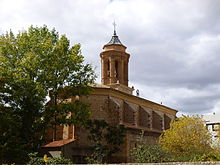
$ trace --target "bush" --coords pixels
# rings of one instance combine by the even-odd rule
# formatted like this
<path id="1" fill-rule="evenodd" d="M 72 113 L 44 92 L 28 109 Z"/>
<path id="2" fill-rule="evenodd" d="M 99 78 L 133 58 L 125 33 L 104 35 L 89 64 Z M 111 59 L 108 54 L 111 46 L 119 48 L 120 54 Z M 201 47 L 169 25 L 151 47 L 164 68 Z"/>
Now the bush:
<path id="1" fill-rule="evenodd" d="M 195 158 L 198 158 L 198 155 L 186 154 L 185 154 L 178 156 L 173 156 L 172 154 L 173 160 L 173 162 L 194 162 L 199 161 Z"/>
<path id="2" fill-rule="evenodd" d="M 40 157 L 37 157 L 37 153 L 31 153 L 29 154 L 30 160 L 27 164 L 34 165 L 38 165 L 53 164 L 72 164 L 72 161 L 69 159 L 64 158 L 61 154 L 61 156 L 57 158 L 53 158 L 51 157 L 47 158 L 47 156 L 44 156 L 44 158 Z"/>
<path id="3" fill-rule="evenodd" d="M 133 162 L 138 163 L 154 163 L 165 162 L 172 161 L 171 155 L 166 151 L 158 144 L 150 144 L 146 141 L 144 139 L 144 131 L 142 131 L 138 140 L 137 139 L 137 143 L 138 145 L 131 150 L 130 153 L 131 157 Z"/>
<path id="4" fill-rule="evenodd" d="M 146 144 L 148 143 L 140 145 L 139 145 L 131 150 L 131 155 L 133 162 L 138 163 L 153 163 L 166 162 L 171 161 L 171 156 L 164 150 L 163 150 L 161 146 L 157 144 Z"/>
<path id="5" fill-rule="evenodd" d="M 46 163 L 44 161 L 43 158 L 37 157 L 38 152 L 37 154 L 37 152 L 33 153 L 28 154 L 28 155 L 30 159 L 30 161 L 26 164 L 37 165 L 41 165 Z"/>
<path id="6" fill-rule="evenodd" d="M 214 153 L 210 152 L 212 153 L 200 154 L 184 154 L 179 156 L 175 156 L 175 158 L 173 155 L 173 161 L 178 162 L 199 162 L 214 161 L 220 161 L 220 157 L 219 153 Z"/>
<path id="7" fill-rule="evenodd" d="M 212 153 L 211 151 L 211 153 L 200 155 L 194 157 L 193 161 L 204 161 L 202 162 L 207 161 L 220 161 L 220 157 L 219 153 Z"/>
<path id="8" fill-rule="evenodd" d="M 97 159 L 91 156 L 92 157 L 87 157 L 86 160 L 87 163 L 90 164 L 101 164 L 102 162 L 97 160 Z"/>

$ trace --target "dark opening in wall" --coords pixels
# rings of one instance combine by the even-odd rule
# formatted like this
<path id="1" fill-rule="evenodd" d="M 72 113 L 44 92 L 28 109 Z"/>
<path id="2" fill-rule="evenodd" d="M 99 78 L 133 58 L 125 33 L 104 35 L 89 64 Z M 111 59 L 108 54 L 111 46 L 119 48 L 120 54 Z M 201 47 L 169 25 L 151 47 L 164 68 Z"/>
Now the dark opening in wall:
<path id="1" fill-rule="evenodd" d="M 116 59 L 115 64 L 115 77 L 118 78 L 118 61 Z"/>
<path id="2" fill-rule="evenodd" d="M 110 77 L 110 62 L 111 61 L 107 60 L 107 77 Z"/>

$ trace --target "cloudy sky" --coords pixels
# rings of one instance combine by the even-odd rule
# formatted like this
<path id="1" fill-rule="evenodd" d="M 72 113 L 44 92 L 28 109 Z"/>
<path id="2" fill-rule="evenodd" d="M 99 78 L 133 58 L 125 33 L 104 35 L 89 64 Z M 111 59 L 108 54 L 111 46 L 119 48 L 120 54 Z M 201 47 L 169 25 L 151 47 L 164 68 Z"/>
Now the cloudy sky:
<path id="1" fill-rule="evenodd" d="M 72 44 L 81 43 L 86 62 L 91 63 L 96 67 L 96 73 L 100 76 L 100 63 L 99 54 L 102 50 L 102 46 L 109 41 L 113 33 L 113 22 L 115 19 L 117 26 L 117 33 L 121 41 L 127 48 L 127 52 L 131 54 L 130 61 L 129 75 L 130 85 L 140 90 L 140 96 L 150 100 L 176 109 L 185 114 L 199 114 L 220 113 L 220 10 L 220 0 L 130 0 L 0 0 L 0 34 L 10 29 L 14 32 L 25 29 L 31 25 L 41 26 L 45 24 L 50 28 L 55 27 L 60 34 L 66 34 Z M 96 82 L 101 82 L 99 77 Z"/>

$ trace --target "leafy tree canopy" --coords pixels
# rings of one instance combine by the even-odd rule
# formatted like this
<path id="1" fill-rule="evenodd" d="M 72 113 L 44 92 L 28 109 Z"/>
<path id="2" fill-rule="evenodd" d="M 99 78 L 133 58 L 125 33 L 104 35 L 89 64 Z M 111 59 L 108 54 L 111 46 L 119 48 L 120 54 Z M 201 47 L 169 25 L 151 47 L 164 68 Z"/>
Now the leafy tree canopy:
<path id="1" fill-rule="evenodd" d="M 174 121 L 172 121 L 170 125 L 170 129 L 164 131 L 164 132 L 160 137 L 159 142 L 162 146 L 165 149 L 171 153 L 177 156 L 186 155 L 197 155 L 206 153 L 210 152 L 211 148 L 211 136 L 209 132 L 206 128 L 204 122 L 200 117 L 196 116 L 188 117 L 190 116 L 183 116 L 179 118 L 178 118 Z"/>
<path id="2" fill-rule="evenodd" d="M 78 101 L 76 104 L 67 102 L 66 99 L 72 96 L 79 96 L 88 94 L 90 89 L 87 85 L 94 82 L 95 78 L 95 75 L 90 64 L 85 64 L 83 56 L 80 49 L 80 44 L 77 44 L 71 47 L 69 41 L 65 35 L 59 36 L 58 32 L 54 29 L 50 31 L 47 26 L 39 27 L 35 27 L 31 26 L 27 31 L 21 31 L 16 35 L 11 31 L 0 36 L 0 97 L 1 113 L 3 113 L 5 118 L 1 121 L 6 120 L 9 122 L 16 122 L 16 128 L 9 128 L 12 132 L 10 133 L 6 131 L 5 136 L 12 134 L 15 134 L 12 130 L 16 130 L 17 137 L 20 137 L 26 146 L 27 151 L 31 149 L 39 147 L 39 137 L 42 137 L 46 127 L 52 120 L 52 124 L 55 130 L 58 123 L 66 124 L 77 122 L 81 123 L 88 118 L 90 112 L 87 105 Z M 49 92 L 50 94 L 49 108 L 45 106 Z M 1 141 L 1 146 L 5 147 L 10 144 L 8 142 Z M 74 114 L 66 120 L 63 120 L 71 113 Z"/>

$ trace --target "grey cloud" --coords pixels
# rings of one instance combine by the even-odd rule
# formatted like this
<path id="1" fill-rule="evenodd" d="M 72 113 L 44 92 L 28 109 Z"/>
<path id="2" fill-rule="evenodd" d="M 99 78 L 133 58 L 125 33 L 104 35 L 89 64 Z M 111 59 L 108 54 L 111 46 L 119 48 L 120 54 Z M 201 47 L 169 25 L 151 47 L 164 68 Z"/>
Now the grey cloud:
<path id="1" fill-rule="evenodd" d="M 99 54 L 102 50 L 102 46 L 110 40 L 113 30 L 112 23 L 116 18 L 117 28 L 117 33 L 122 42 L 127 48 L 127 52 L 131 54 L 129 70 L 130 72 L 130 81 L 134 84 L 140 85 L 143 89 L 144 96 L 157 101 L 165 99 L 168 105 L 184 112 L 202 113 L 207 112 L 211 112 L 220 98 L 219 91 L 213 86 L 220 86 L 220 76 L 218 76 L 220 68 L 219 58 L 220 46 L 219 48 L 220 34 L 220 11 L 219 9 L 220 1 L 216 0 L 208 0 L 204 1 L 198 0 L 186 1 L 172 0 L 151 0 L 147 1 L 143 0 L 106 0 L 86 1 L 80 0 L 68 1 L 50 0 L 46 1 L 40 0 L 32 1 L 24 0 L 17 4 L 16 0 L 5 0 L 0 7 L 0 19 L 1 23 L 0 33 L 11 28 L 16 30 L 30 26 L 31 24 L 40 26 L 46 24 L 51 28 L 55 27 L 61 34 L 65 34 L 70 38 L 71 44 L 81 43 L 82 47 L 82 51 L 86 61 L 97 67 L 96 71 L 100 76 L 100 63 Z M 202 92 L 207 94 L 204 96 L 200 93 Z M 96 82 L 101 82 L 99 78 Z M 188 94 L 189 90 L 191 95 Z"/>
<path id="2" fill-rule="evenodd" d="M 216 99 L 220 97 L 220 95 L 213 95 L 209 96 L 205 96 L 201 97 L 202 96 L 194 97 L 182 98 L 178 100 L 180 106 L 182 111 L 187 112 L 193 114 L 202 114 L 207 113 L 207 109 L 213 109 L 218 100 L 219 99 Z"/>

